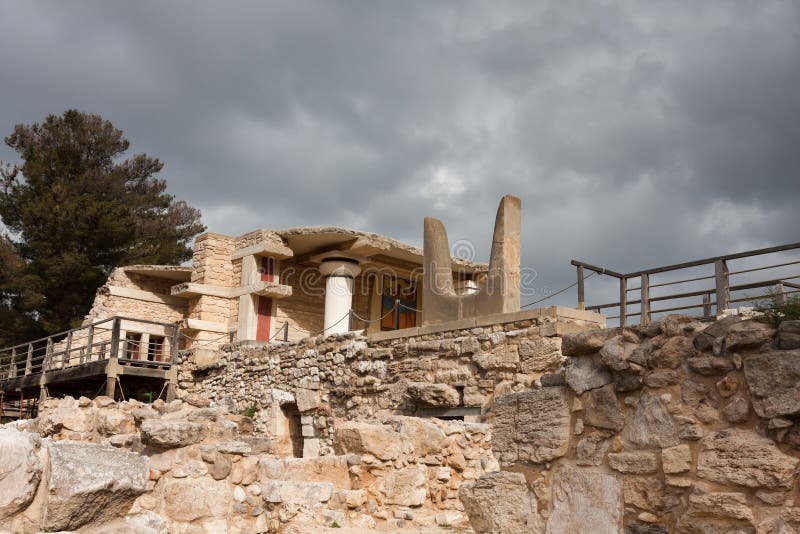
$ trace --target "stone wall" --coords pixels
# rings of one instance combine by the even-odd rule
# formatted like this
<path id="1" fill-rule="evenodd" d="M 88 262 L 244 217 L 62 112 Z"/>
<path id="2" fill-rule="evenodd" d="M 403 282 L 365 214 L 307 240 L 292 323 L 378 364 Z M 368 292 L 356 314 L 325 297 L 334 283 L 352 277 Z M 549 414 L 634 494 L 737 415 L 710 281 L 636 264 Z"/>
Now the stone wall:
<path id="1" fill-rule="evenodd" d="M 304 532 L 321 532 L 327 527 L 349 527 L 361 530 L 386 526 L 418 532 L 420 527 L 467 525 L 458 493 L 461 483 L 499 469 L 491 450 L 491 436 L 487 425 L 393 416 L 378 424 L 337 420 L 333 455 L 311 458 L 282 457 L 275 442 L 253 432 L 252 421 L 224 402 L 212 406 L 199 395 L 189 395 L 184 401 L 145 403 L 134 401 L 114 402 L 108 397 L 49 400 L 42 405 L 38 419 L 0 427 L 0 459 L 3 463 L 0 484 L 0 527 L 16 532 L 79 530 L 83 533 L 128 532 L 160 534 L 168 532 L 224 533 L 300 532 L 288 529 L 305 527 Z"/>
<path id="2" fill-rule="evenodd" d="M 127 273 L 124 268 L 116 268 L 111 274 L 104 285 L 99 288 L 92 307 L 86 317 L 84 323 L 86 324 L 110 317 L 121 316 L 139 318 L 153 318 L 166 323 L 181 321 L 186 313 L 186 305 L 185 301 L 170 296 L 170 288 L 175 282 L 171 280 L 161 279 L 153 277 Z M 145 292 L 152 296 L 151 300 L 145 300 L 115 295 L 110 290 L 110 286 Z"/>
<path id="3" fill-rule="evenodd" d="M 560 371 L 539 387 L 495 398 L 488 418 L 493 430 L 493 448 L 504 472 L 489 474 L 461 488 L 461 497 L 477 533 L 537 532 L 724 533 L 786 534 L 800 532 L 800 495 L 797 478 L 800 461 L 800 321 L 784 322 L 777 331 L 763 322 L 730 317 L 711 323 L 672 315 L 660 323 L 644 327 L 590 331 L 564 336 L 561 349 L 567 360 Z"/>
<path id="4" fill-rule="evenodd" d="M 403 331 L 379 333 L 364 337 L 353 335 L 306 338 L 295 343 L 255 347 L 234 345 L 222 347 L 219 360 L 196 357 L 191 351 L 182 356 L 178 396 L 197 393 L 213 401 L 229 398 L 241 409 L 254 407 L 256 429 L 269 434 L 286 405 L 295 404 L 304 418 L 304 434 L 309 448 L 330 454 L 334 430 L 327 422 L 330 417 L 375 421 L 392 414 L 416 415 L 422 410 L 460 409 L 478 418 L 496 395 L 514 391 L 523 391 L 540 382 L 543 376 L 558 370 L 562 363 L 560 336 L 565 333 L 595 327 L 603 321 L 601 315 L 558 307 L 547 308 Z"/>

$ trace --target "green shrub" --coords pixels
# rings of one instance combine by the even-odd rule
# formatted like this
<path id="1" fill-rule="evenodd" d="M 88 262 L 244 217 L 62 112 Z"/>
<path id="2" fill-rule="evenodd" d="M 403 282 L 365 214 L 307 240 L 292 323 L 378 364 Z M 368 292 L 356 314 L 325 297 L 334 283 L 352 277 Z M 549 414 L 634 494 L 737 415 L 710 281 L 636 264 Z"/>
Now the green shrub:
<path id="1" fill-rule="evenodd" d="M 246 417 L 252 418 L 256 413 L 257 411 L 257 407 L 255 403 L 251 403 L 251 405 L 242 411 L 242 415 Z"/>
<path id="2" fill-rule="evenodd" d="M 779 325 L 783 320 L 800 320 L 800 295 L 796 294 L 784 295 L 774 290 L 769 290 L 766 296 L 756 302 L 756 310 L 762 313 L 765 321 L 775 326 Z"/>

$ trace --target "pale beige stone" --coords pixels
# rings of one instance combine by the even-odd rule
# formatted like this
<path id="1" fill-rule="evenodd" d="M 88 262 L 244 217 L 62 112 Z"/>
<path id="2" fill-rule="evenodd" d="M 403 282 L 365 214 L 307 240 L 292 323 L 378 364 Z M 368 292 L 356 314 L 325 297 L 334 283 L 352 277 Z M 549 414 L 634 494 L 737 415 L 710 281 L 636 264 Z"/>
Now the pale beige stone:
<path id="1" fill-rule="evenodd" d="M 690 470 L 692 461 L 691 456 L 691 450 L 688 444 L 683 444 L 673 447 L 667 448 L 662 450 L 662 459 L 663 469 L 666 474 L 671 474 L 682 473 Z"/>

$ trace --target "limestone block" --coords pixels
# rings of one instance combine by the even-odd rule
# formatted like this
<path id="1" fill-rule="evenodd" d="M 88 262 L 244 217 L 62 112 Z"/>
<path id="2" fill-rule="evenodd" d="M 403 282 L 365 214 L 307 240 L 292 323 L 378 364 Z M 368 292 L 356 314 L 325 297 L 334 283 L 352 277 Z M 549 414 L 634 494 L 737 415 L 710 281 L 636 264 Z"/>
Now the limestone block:
<path id="1" fill-rule="evenodd" d="M 695 351 L 691 339 L 681 336 L 668 338 L 661 347 L 653 352 L 649 358 L 648 365 L 654 368 L 668 368 L 672 369 L 677 368 L 685 361 L 694 354 Z"/>
<path id="2" fill-rule="evenodd" d="M 40 437 L 35 434 L 8 429 L 0 429 L 0 520 L 8 518 L 27 507 L 34 498 L 42 476 L 42 463 L 39 456 L 41 441 Z"/>
<path id="3" fill-rule="evenodd" d="M 776 341 L 776 348 L 784 350 L 800 349 L 800 320 L 793 320 L 789 321 L 782 321 L 778 327 Z"/>
<path id="4" fill-rule="evenodd" d="M 386 420 L 401 436 L 402 442 L 413 444 L 415 456 L 422 457 L 437 454 L 441 454 L 448 444 L 445 434 L 441 428 L 429 420 L 416 417 L 408 417 L 396 416 Z"/>
<path id="5" fill-rule="evenodd" d="M 179 479 L 165 479 L 163 484 L 159 484 L 156 491 L 163 515 L 174 521 L 186 522 L 195 521 L 202 518 L 212 518 L 225 517 L 232 497 L 227 481 L 215 481 L 206 477 L 194 479 L 183 478 Z"/>
<path id="6" fill-rule="evenodd" d="M 631 505 L 650 512 L 659 513 L 664 510 L 666 494 L 664 485 L 658 477 L 646 476 L 627 476 L 623 478 L 623 485 L 624 501 L 626 505 Z"/>
<path id="7" fill-rule="evenodd" d="M 612 469 L 623 473 L 634 474 L 645 474 L 656 473 L 658 466 L 657 458 L 653 452 L 621 452 L 619 453 L 609 453 L 608 457 L 609 465 Z"/>
<path id="8" fill-rule="evenodd" d="M 462 484 L 459 490 L 459 497 L 469 518 L 470 524 L 476 534 L 515 534 L 525 532 L 535 533 L 541 531 L 541 520 L 537 513 L 537 502 L 533 492 L 529 490 L 524 475 L 520 473 L 502 471 L 483 475 L 475 482 Z"/>
<path id="9" fill-rule="evenodd" d="M 740 350 L 746 348 L 753 348 L 761 346 L 772 339 L 776 332 L 774 328 L 763 322 L 751 319 L 735 323 L 728 328 L 728 332 L 725 338 L 725 347 L 726 351 Z"/>
<path id="10" fill-rule="evenodd" d="M 573 356 L 591 354 L 598 352 L 606 341 L 615 334 L 612 329 L 596 329 L 563 335 L 561 349 L 563 354 L 567 356 Z"/>
<path id="11" fill-rule="evenodd" d="M 570 413 L 563 388 L 559 387 L 550 387 L 535 390 L 499 396 L 496 400 L 493 409 L 493 435 L 492 446 L 495 454 L 502 465 L 510 465 L 519 462 L 543 463 L 562 456 L 567 452 L 570 436 Z"/>
<path id="12" fill-rule="evenodd" d="M 541 338 L 534 340 L 522 340 L 518 346 L 518 350 L 520 362 L 520 371 L 527 374 L 557 369 L 563 359 L 559 342 L 557 338 Z"/>
<path id="13" fill-rule="evenodd" d="M 303 482 L 308 481 L 324 482 L 332 484 L 336 489 L 350 489 L 349 467 L 346 456 L 324 456 L 312 458 L 281 458 L 265 456 L 258 459 L 258 479 L 264 482 L 270 480 L 283 480 Z"/>
<path id="14" fill-rule="evenodd" d="M 546 534 L 561 534 L 569 532 L 585 532 L 587 525 L 591 525 L 592 532 L 603 533 L 615 533 L 620 531 L 622 515 L 622 486 L 615 476 L 598 473 L 586 472 L 577 469 L 563 468 L 555 473 L 552 485 L 552 512 L 546 524 Z"/>
<path id="15" fill-rule="evenodd" d="M 700 441 L 700 450 L 698 458 L 697 476 L 716 482 L 758 488 L 790 488 L 796 475 L 795 470 L 800 460 L 782 453 L 772 441 L 749 430 L 732 429 L 709 434 Z"/>
<path id="16" fill-rule="evenodd" d="M 472 360 L 480 368 L 486 370 L 516 370 L 520 360 L 517 346 L 511 345 L 502 345 L 495 348 L 495 352 L 489 353 L 481 353 L 472 355 Z"/>
<path id="17" fill-rule="evenodd" d="M 155 419 L 151 419 L 143 422 L 141 426 L 141 439 L 144 444 L 158 448 L 165 448 L 184 447 L 191 444 L 199 442 L 204 438 L 205 433 L 205 429 L 203 424 L 195 422 L 183 421 L 175 421 Z"/>
<path id="18" fill-rule="evenodd" d="M 761 354 L 754 354 L 744 357 L 744 371 L 754 410 L 759 417 L 769 418 L 800 413 L 800 349 L 790 351 L 777 351 Z"/>
<path id="19" fill-rule="evenodd" d="M 609 384 L 600 388 L 589 391 L 586 395 L 587 397 L 584 403 L 584 423 L 595 427 L 617 431 L 621 430 L 624 426 L 625 422 L 625 418 L 617 399 L 613 385 Z"/>
<path id="20" fill-rule="evenodd" d="M 686 472 L 691 469 L 691 450 L 688 444 L 683 444 L 673 447 L 663 449 L 662 454 L 662 461 L 663 469 L 666 474 L 673 474 Z"/>
<path id="21" fill-rule="evenodd" d="M 638 402 L 633 416 L 628 422 L 626 432 L 629 440 L 644 447 L 670 447 L 678 444 L 678 427 L 661 399 L 651 392 L 644 392 Z"/>
<path id="22" fill-rule="evenodd" d="M 48 444 L 50 460 L 50 476 L 47 501 L 42 522 L 43 531 L 73 530 L 90 523 L 100 523 L 125 515 L 137 497 L 146 491 L 149 472 L 146 459 L 140 455 L 104 446 L 82 442 L 63 441 Z"/>
<path id="23" fill-rule="evenodd" d="M 598 356 L 574 356 L 569 358 L 566 363 L 565 374 L 565 379 L 568 385 L 579 395 L 589 390 L 598 388 L 613 381 L 612 375 L 602 364 Z"/>
<path id="24" fill-rule="evenodd" d="M 423 467 L 407 467 L 400 469 L 391 471 L 383 478 L 378 483 L 379 491 L 383 494 L 386 503 L 401 506 L 419 506 L 424 503 L 427 495 L 427 469 Z"/>
<path id="25" fill-rule="evenodd" d="M 400 434 L 382 425 L 376 425 L 352 421 L 342 421 L 335 424 L 333 447 L 337 454 L 370 454 L 382 460 L 394 460 L 400 455 L 402 442 Z"/>
<path id="26" fill-rule="evenodd" d="M 113 408 L 104 408 L 98 410 L 95 416 L 95 425 L 96 429 L 101 435 L 108 436 L 119 434 L 130 434 L 135 432 L 135 421 L 132 415 L 121 410 Z"/>
<path id="27" fill-rule="evenodd" d="M 333 484 L 322 482 L 309 482 L 269 480 L 261 484 L 262 497 L 265 502 L 274 504 L 279 503 L 287 503 L 303 505 L 310 507 L 322 503 L 328 502 L 331 498 L 333 494 Z"/>
<path id="28" fill-rule="evenodd" d="M 424 406 L 441 407 L 457 407 L 460 403 L 460 396 L 457 390 L 453 387 L 446 384 L 434 384 L 423 382 L 413 382 L 408 384 L 407 394 L 413 401 Z"/>
<path id="29" fill-rule="evenodd" d="M 295 392 L 295 396 L 297 407 L 301 413 L 317 409 L 321 403 L 321 399 L 319 391 L 317 391 L 306 389 L 297 389 Z"/>

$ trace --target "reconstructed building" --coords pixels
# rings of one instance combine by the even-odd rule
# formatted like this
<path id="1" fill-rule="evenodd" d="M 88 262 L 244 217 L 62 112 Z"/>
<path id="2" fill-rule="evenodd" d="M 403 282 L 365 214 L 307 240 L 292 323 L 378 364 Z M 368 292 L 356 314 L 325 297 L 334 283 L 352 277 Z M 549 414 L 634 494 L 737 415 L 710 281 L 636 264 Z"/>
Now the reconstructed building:
<path id="1" fill-rule="evenodd" d="M 116 269 L 99 291 L 85 324 L 119 316 L 181 324 L 182 348 L 214 347 L 233 341 L 245 342 L 294 341 L 310 335 L 338 333 L 363 330 L 367 333 L 418 326 L 421 322 L 423 251 L 417 248 L 380 235 L 333 227 L 304 227 L 284 230 L 261 229 L 238 237 L 209 233 L 197 237 L 192 266 L 127 266 Z M 162 344 L 169 341 L 145 328 L 124 331 L 123 338 L 131 342 L 138 358 L 158 359 L 163 352 Z M 452 276 L 457 292 L 472 292 L 478 278 L 486 273 L 488 266 L 453 257 Z"/>

